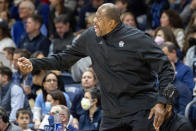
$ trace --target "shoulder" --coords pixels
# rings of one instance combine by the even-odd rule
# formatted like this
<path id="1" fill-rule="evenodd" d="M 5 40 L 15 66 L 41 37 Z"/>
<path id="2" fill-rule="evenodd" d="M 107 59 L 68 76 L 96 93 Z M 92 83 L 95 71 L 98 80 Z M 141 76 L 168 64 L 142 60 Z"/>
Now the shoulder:
<path id="1" fill-rule="evenodd" d="M 21 131 L 23 130 L 19 127 L 13 124 L 10 124 L 9 129 L 8 127 L 7 131 Z"/>

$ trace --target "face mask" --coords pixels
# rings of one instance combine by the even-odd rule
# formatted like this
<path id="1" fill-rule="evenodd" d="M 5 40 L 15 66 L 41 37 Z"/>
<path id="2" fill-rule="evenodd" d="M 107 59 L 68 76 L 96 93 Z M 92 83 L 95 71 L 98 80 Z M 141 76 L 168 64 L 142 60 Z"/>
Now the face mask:
<path id="1" fill-rule="evenodd" d="M 49 102 L 45 102 L 45 108 L 47 111 L 48 113 L 51 109 L 51 103 Z"/>
<path id="2" fill-rule="evenodd" d="M 158 45 L 159 45 L 163 44 L 164 40 L 162 37 L 158 36 L 156 36 L 154 40 L 157 44 Z"/>
<path id="3" fill-rule="evenodd" d="M 83 110 L 88 110 L 90 108 L 91 104 L 89 99 L 85 98 L 83 98 L 81 102 L 81 107 L 82 105 Z"/>

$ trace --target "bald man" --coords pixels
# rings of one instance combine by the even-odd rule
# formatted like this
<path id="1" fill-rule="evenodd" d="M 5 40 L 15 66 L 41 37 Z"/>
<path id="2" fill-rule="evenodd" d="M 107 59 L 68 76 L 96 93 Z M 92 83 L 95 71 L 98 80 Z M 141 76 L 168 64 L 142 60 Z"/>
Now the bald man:
<path id="1" fill-rule="evenodd" d="M 103 115 L 100 130 L 103 131 L 123 131 L 121 130 L 130 131 L 145 131 L 158 130 L 163 122 L 166 114 L 165 108 L 167 104 L 171 104 L 171 99 L 174 93 L 174 89 L 172 84 L 174 73 L 171 65 L 167 57 L 163 54 L 161 50 L 145 33 L 121 23 L 120 18 L 120 11 L 114 4 L 108 3 L 100 6 L 97 11 L 94 20 L 94 26 L 88 29 L 73 43 L 73 47 L 65 52 L 41 59 L 30 59 L 20 58 L 18 64 L 21 70 L 28 73 L 34 69 L 53 69 L 62 70 L 68 68 L 78 60 L 86 56 L 90 56 L 93 64 L 93 68 L 96 73 L 100 83 L 101 89 L 101 96 Z M 157 72 L 160 82 L 159 87 L 160 85 L 159 93 L 155 89 L 155 77 L 153 72 Z"/>

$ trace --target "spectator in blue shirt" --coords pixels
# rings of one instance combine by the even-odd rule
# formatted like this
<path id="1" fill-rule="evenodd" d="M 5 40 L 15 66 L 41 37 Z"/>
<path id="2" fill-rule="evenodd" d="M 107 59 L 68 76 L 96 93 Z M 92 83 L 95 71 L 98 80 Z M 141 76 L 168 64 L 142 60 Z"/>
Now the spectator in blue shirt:
<path id="1" fill-rule="evenodd" d="M 49 91 L 52 91 L 58 89 L 62 91 L 63 91 L 63 93 L 65 97 L 68 108 L 71 108 L 71 102 L 68 95 L 64 92 L 64 88 L 65 87 L 61 86 L 60 81 L 58 78 L 58 77 L 55 73 L 51 72 L 50 72 L 46 74 L 43 80 L 42 85 L 42 93 L 37 96 L 35 102 L 35 107 L 37 108 L 41 108 L 41 112 L 34 112 L 34 116 L 33 120 L 34 119 L 35 124 L 34 128 L 37 129 L 38 129 L 39 125 L 40 125 L 41 119 L 39 116 L 43 116 L 47 114 L 48 112 L 48 110 L 45 104 L 47 95 Z M 40 115 L 35 115 L 35 114 L 42 114 Z"/>
<path id="2" fill-rule="evenodd" d="M 14 122 L 16 119 L 16 112 L 19 108 L 23 108 L 24 106 L 25 99 L 25 95 L 22 88 L 18 85 L 12 82 L 12 71 L 7 67 L 2 66 L 1 68 L 0 66 L 0 95 L 1 97 L 0 102 L 0 106 L 2 106 L 6 111 L 9 116 L 9 121 Z"/>
<path id="3" fill-rule="evenodd" d="M 18 44 L 21 38 L 26 34 L 25 27 L 27 18 L 33 14 L 34 14 L 35 8 L 34 4 L 30 1 L 22 1 L 19 5 L 19 18 L 20 16 L 21 20 L 17 21 L 16 22 L 13 26 L 11 30 L 12 39 L 13 39 L 16 44 L 17 47 L 18 45 Z M 47 36 L 47 29 L 45 25 L 43 24 L 40 29 L 40 31 L 43 35 Z"/>
<path id="4" fill-rule="evenodd" d="M 32 53 L 36 52 L 37 51 L 41 51 L 43 52 L 45 56 L 47 56 L 49 51 L 50 41 L 47 37 L 41 34 L 40 30 L 41 26 L 43 23 L 43 19 L 38 15 L 33 15 L 28 17 L 26 23 L 27 21 L 26 26 L 26 32 L 27 34 L 23 36 L 19 42 L 19 43 L 18 47 L 21 48 L 25 48 L 31 52 Z"/>
<path id="5" fill-rule="evenodd" d="M 23 87 L 24 90 L 27 95 L 30 95 L 31 93 L 32 77 L 31 73 L 27 73 L 21 72 L 18 68 L 17 61 L 18 63 L 18 58 L 22 57 L 29 58 L 30 58 L 30 52 L 28 50 L 24 49 L 16 49 L 14 52 L 13 58 L 13 62 L 14 68 L 16 71 L 15 73 L 14 71 L 12 78 L 13 78 L 13 82 Z"/>
<path id="6" fill-rule="evenodd" d="M 94 88 L 87 89 L 85 93 L 84 97 L 81 102 L 82 109 L 86 111 L 80 116 L 79 123 L 79 129 L 82 130 L 98 130 L 99 128 L 99 127 L 101 120 L 101 115 L 100 98 L 100 93 L 98 89 L 99 88 L 94 87 Z"/>
<path id="7" fill-rule="evenodd" d="M 81 82 L 83 89 L 80 90 L 76 92 L 75 96 L 74 97 L 72 102 L 71 113 L 73 115 L 74 119 L 73 124 L 75 128 L 79 128 L 78 123 L 80 116 L 84 111 L 81 106 L 81 101 L 84 96 L 84 92 L 88 89 L 93 87 L 96 86 L 97 82 L 97 79 L 95 73 L 93 71 L 87 70 L 89 71 L 84 72 L 81 79 Z"/>
<path id="8" fill-rule="evenodd" d="M 168 57 L 170 61 L 170 62 L 175 64 L 175 68 L 176 70 L 175 75 L 176 79 L 182 82 L 189 88 L 191 92 L 193 92 L 194 84 L 193 73 L 191 69 L 187 66 L 185 65 L 178 59 L 177 55 L 176 51 L 177 53 L 177 48 L 173 43 L 169 42 L 165 42 L 161 47 L 163 51 Z"/>

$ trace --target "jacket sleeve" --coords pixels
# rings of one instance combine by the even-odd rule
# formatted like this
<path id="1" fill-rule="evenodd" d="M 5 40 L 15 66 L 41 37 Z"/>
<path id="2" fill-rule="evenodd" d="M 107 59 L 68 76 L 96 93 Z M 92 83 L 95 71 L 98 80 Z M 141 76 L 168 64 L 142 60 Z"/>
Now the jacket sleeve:
<path id="1" fill-rule="evenodd" d="M 142 58 L 149 67 L 151 71 L 153 71 L 157 72 L 159 80 L 159 94 L 157 100 L 158 103 L 170 104 L 172 101 L 174 93 L 173 91 L 176 91 L 172 83 L 173 83 L 174 77 L 174 72 L 172 66 L 167 57 L 168 56 L 165 56 L 160 48 L 154 43 L 152 39 L 145 35 L 141 38 L 140 42 L 140 46 L 143 48 L 139 48 L 139 52 Z"/>
<path id="2" fill-rule="evenodd" d="M 72 65 L 78 60 L 81 58 L 86 57 L 88 53 L 87 52 L 87 42 L 86 38 L 90 37 L 86 35 L 88 35 L 88 30 L 87 30 L 73 43 L 71 48 L 61 53 L 52 55 L 46 58 L 40 59 L 30 59 L 31 63 L 32 61 L 33 69 L 37 69 L 37 70 L 41 69 L 46 70 L 60 70 L 62 71 L 67 69 Z"/>

